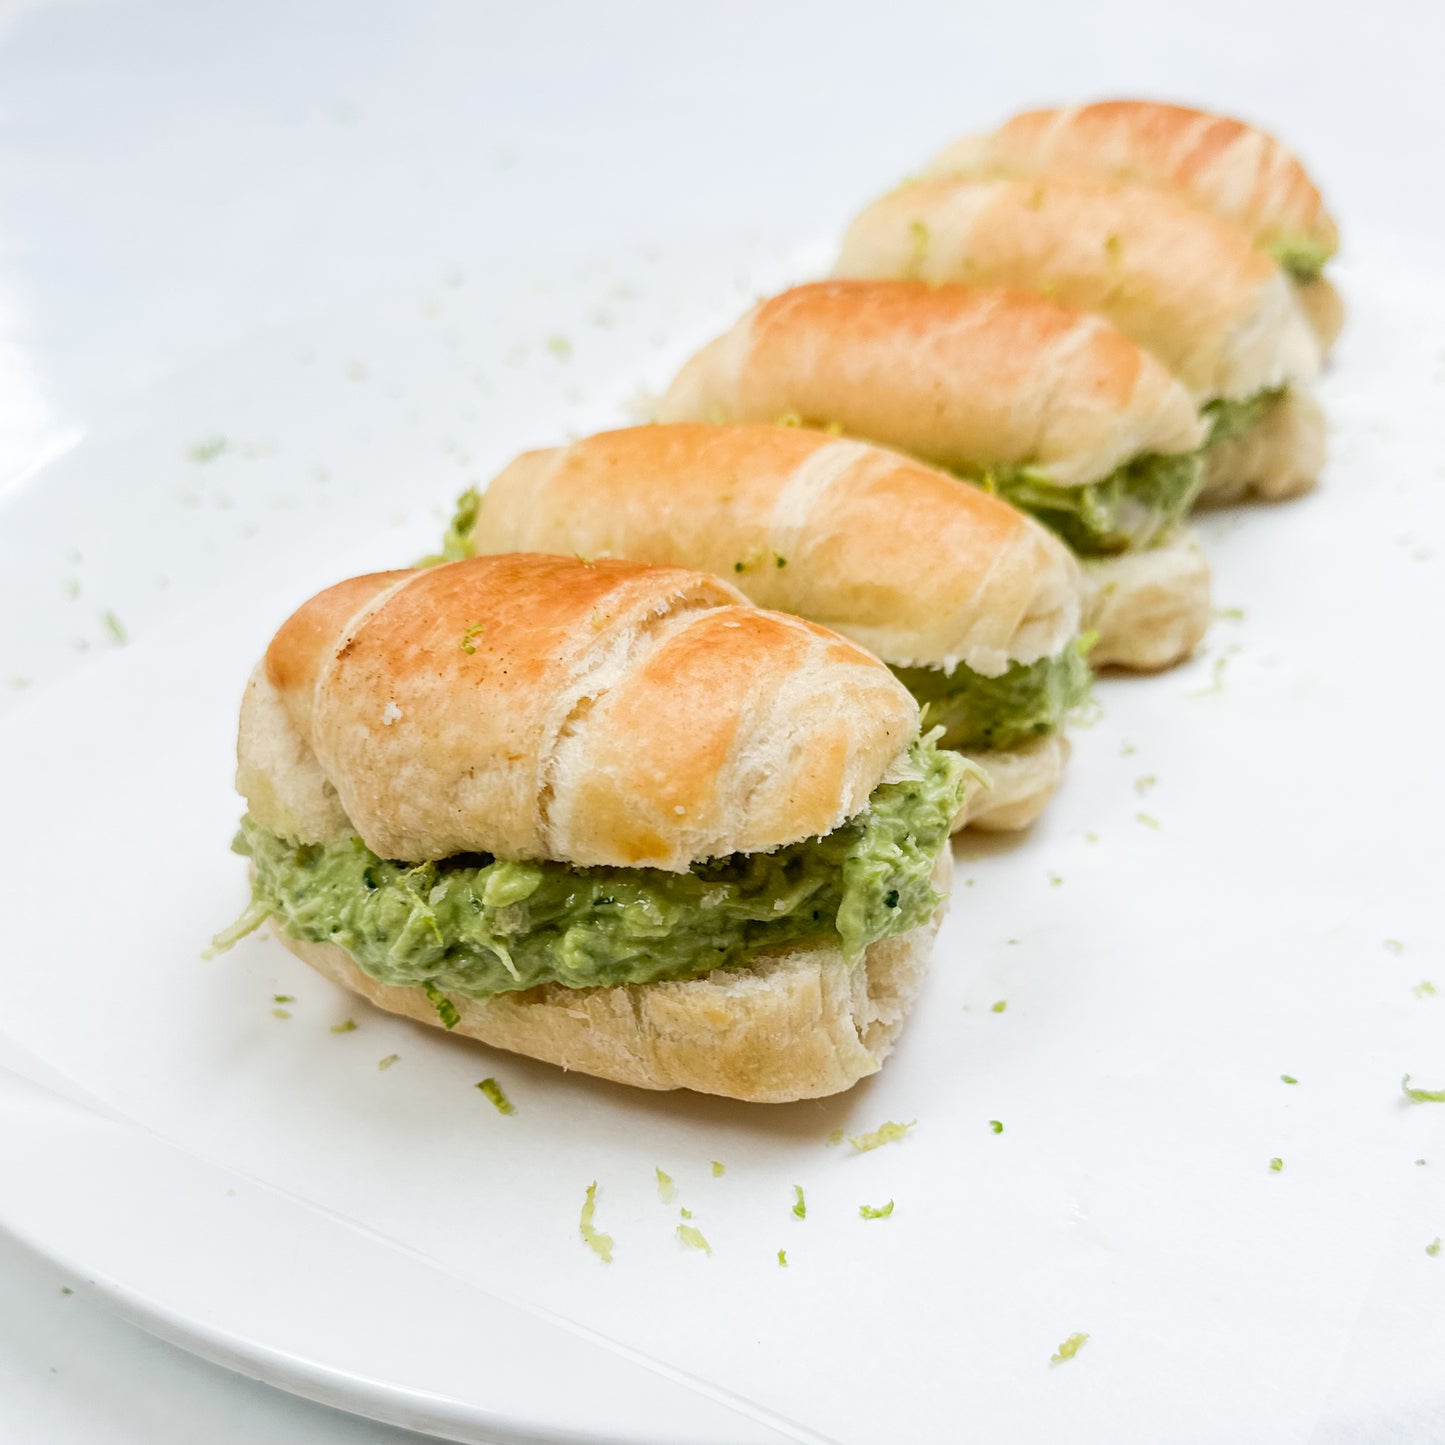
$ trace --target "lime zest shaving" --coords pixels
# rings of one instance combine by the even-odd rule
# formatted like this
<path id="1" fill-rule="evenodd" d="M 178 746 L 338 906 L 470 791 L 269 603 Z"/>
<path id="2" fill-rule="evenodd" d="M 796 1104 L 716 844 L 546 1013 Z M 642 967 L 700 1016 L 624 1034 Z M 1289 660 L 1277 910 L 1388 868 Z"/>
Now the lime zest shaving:
<path id="1" fill-rule="evenodd" d="M 1279 1157 L 1274 1157 L 1270 1159 L 1269 1167 L 1272 1172 L 1282 1172 L 1284 1168 L 1284 1161 Z"/>
<path id="2" fill-rule="evenodd" d="M 1279 1076 L 1281 1081 L 1288 1085 L 1297 1085 L 1299 1080 L 1295 1077 L 1287 1074 L 1282 1074 Z"/>
<path id="3" fill-rule="evenodd" d="M 1437 1236 L 1431 1243 L 1425 1247 L 1425 1251 L 1426 1255 L 1433 1258 L 1439 1257 L 1442 1251 L 1442 1242 L 1441 1238 Z"/>
<path id="4" fill-rule="evenodd" d="M 1413 992 L 1416 998 L 1424 998 L 1434 996 L 1439 992 L 1436 987 L 1430 980 L 1423 980 L 1413 988 Z"/>
<path id="5" fill-rule="evenodd" d="M 779 1267 L 787 1268 L 788 1264 L 787 1254 L 785 1249 L 779 1249 L 777 1252 L 777 1260 Z"/>
<path id="6" fill-rule="evenodd" d="M 356 1030 L 358 1026 L 354 1019 L 348 1018 L 342 1022 L 332 1026 L 330 1030 L 333 1034 L 337 1034 L 348 1033 Z"/>
<path id="7" fill-rule="evenodd" d="M 1136 820 L 1142 824 L 1154 830 L 1160 830 L 1162 826 L 1159 820 L 1155 817 L 1142 811 L 1135 814 Z"/>
<path id="8" fill-rule="evenodd" d="M 515 1108 L 505 1094 L 502 1088 L 495 1078 L 489 1077 L 477 1083 L 475 1087 L 491 1102 L 499 1113 L 505 1115 L 515 1114 Z"/>
<path id="9" fill-rule="evenodd" d="M 792 1212 L 797 1219 L 806 1219 L 806 1203 L 803 1189 L 801 1185 L 794 1185 L 795 1202 L 792 1207 Z"/>
<path id="10" fill-rule="evenodd" d="M 889 1217 L 894 1211 L 894 1200 L 890 1199 L 883 1207 L 875 1207 L 864 1204 L 859 1206 L 859 1212 L 862 1219 L 871 1220 Z"/>
<path id="11" fill-rule="evenodd" d="M 1086 1332 L 1076 1332 L 1067 1337 L 1058 1347 L 1057 1351 L 1051 1356 L 1050 1365 L 1056 1365 L 1073 1359 L 1090 1337 Z"/>
<path id="12" fill-rule="evenodd" d="M 1402 1079 L 1402 1089 L 1407 1098 L 1412 1102 L 1419 1103 L 1445 1103 L 1445 1089 L 1434 1090 L 1410 1086 L 1410 1074 L 1405 1074 Z"/>
<path id="13" fill-rule="evenodd" d="M 1006 1011 L 1007 1007 L 1007 1000 L 999 1000 L 992 1005 L 990 1011 L 996 1014 L 1000 1014 Z"/>
<path id="14" fill-rule="evenodd" d="M 696 1226 L 689 1224 L 679 1224 L 676 1229 L 677 1238 L 690 1249 L 701 1250 L 711 1257 L 712 1251 L 710 1245 L 703 1234 Z"/>
<path id="15" fill-rule="evenodd" d="M 891 1121 L 886 1122 L 876 1130 L 857 1136 L 849 1136 L 849 1142 L 855 1152 L 868 1152 L 887 1144 L 903 1139 L 916 1124 L 916 1120 L 901 1124 Z"/>
<path id="16" fill-rule="evenodd" d="M 711 1170 L 713 1177 L 721 1177 L 725 1171 L 725 1166 L 716 1159 L 711 1162 Z"/>
<path id="17" fill-rule="evenodd" d="M 434 980 L 428 980 L 423 987 L 425 995 L 436 1011 L 441 1022 L 448 1031 L 454 1029 L 460 1021 L 460 1015 L 454 1003 L 439 989 Z"/>
<path id="18" fill-rule="evenodd" d="M 989 1126 L 992 1132 L 998 1135 L 1004 1133 L 1004 1126 L 1002 1122 L 998 1120 L 989 1120 Z"/>
<path id="19" fill-rule="evenodd" d="M 273 1017 L 284 1020 L 293 1017 L 289 1010 L 280 1007 L 276 1007 L 271 1010 Z"/>
<path id="20" fill-rule="evenodd" d="M 586 1189 L 584 1203 L 581 1209 L 579 1224 L 580 1233 L 584 1243 L 606 1263 L 610 1263 L 612 1259 L 613 1240 L 610 1235 L 597 1231 L 594 1226 L 597 1182 L 593 1181 Z"/>
<path id="21" fill-rule="evenodd" d="M 378 1071 L 385 1071 L 398 1061 L 401 1055 L 393 1053 L 379 1060 L 377 1066 Z"/>
<path id="22" fill-rule="evenodd" d="M 675 1196 L 675 1187 L 672 1178 L 659 1167 L 655 1171 L 658 1196 L 662 1204 L 671 1204 Z"/>
<path id="23" fill-rule="evenodd" d="M 1386 950 L 1397 955 L 1404 953 L 1405 945 L 1400 939 L 1388 938 L 1384 940 L 1383 946 Z"/>
<path id="24" fill-rule="evenodd" d="M 128 633 L 124 625 L 113 610 L 107 609 L 103 615 L 103 622 L 113 641 L 118 645 L 125 645 L 128 640 Z"/>

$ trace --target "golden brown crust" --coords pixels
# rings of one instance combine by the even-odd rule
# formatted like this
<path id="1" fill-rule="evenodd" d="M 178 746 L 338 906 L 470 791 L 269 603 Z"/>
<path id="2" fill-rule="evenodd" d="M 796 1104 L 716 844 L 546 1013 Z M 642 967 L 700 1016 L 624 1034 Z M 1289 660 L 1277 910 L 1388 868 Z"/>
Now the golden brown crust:
<path id="1" fill-rule="evenodd" d="M 728 333 L 700 351 L 678 375 L 659 409 L 660 421 L 774 421 L 789 413 L 820 429 L 831 425 L 947 467 L 1035 464 L 1064 486 L 1098 480 L 1141 453 L 1192 451 L 1203 438 L 1192 398 L 1159 363 L 1106 323 L 1023 290 L 985 290 L 901 280 L 838 280 L 801 286 L 759 303 Z"/>
<path id="2" fill-rule="evenodd" d="M 608 556 L 699 568 L 729 577 L 756 604 L 806 616 L 854 639 L 896 665 L 966 665 L 986 676 L 1057 653 L 1078 630 L 1080 583 L 1077 564 L 1059 541 L 1032 520 L 995 498 L 889 451 L 796 428 L 759 425 L 675 424 L 633 428 L 591 436 L 563 449 L 528 453 L 513 461 L 488 487 L 472 539 L 481 554 L 528 550 Z"/>
<path id="3" fill-rule="evenodd" d="M 1206 504 L 1222 504 L 1253 495 L 1265 500 L 1280 501 L 1300 495 L 1314 488 L 1325 459 L 1325 418 L 1314 396 L 1300 388 L 1290 388 L 1255 425 L 1235 437 L 1217 443 L 1206 452 L 1205 476 L 1199 502 Z"/>
<path id="4" fill-rule="evenodd" d="M 1134 99 L 1024 112 L 991 133 L 965 137 L 942 150 L 924 170 L 927 175 L 968 173 L 1094 175 L 1174 188 L 1205 208 L 1243 228 L 1259 246 L 1303 240 L 1332 254 L 1338 244 L 1337 227 L 1299 158 L 1274 136 L 1236 119 L 1176 105 Z"/>
<path id="5" fill-rule="evenodd" d="M 1191 532 L 1180 533 L 1166 546 L 1118 556 L 1086 559 L 1083 568 L 1087 592 L 1085 609 L 1086 623 L 1099 634 L 1089 659 L 1096 668 L 1111 666 L 1138 671 L 1154 671 L 1175 665 L 1189 656 L 1207 631 L 1211 615 L 1211 577 L 1209 565 Z"/>
<path id="6" fill-rule="evenodd" d="M 1120 182 L 940 177 L 905 186 L 871 205 L 854 221 L 844 240 L 835 274 L 846 277 L 896 278 L 1030 289 L 1103 317 L 1161 360 L 1198 398 L 1239 397 L 1313 377 L 1320 365 L 1320 347 L 1282 270 L 1234 226 L 1166 191 Z"/>
<path id="7" fill-rule="evenodd" d="M 861 809 L 893 760 L 917 732 L 917 705 L 885 667 L 847 640 L 808 623 L 746 607 L 740 594 L 720 579 L 681 570 L 543 556 L 480 557 L 366 587 L 321 593 L 280 630 L 264 671 L 282 708 L 258 692 L 253 705 L 267 721 L 242 732 L 240 780 L 272 815 L 312 818 L 318 813 L 317 774 L 332 787 L 349 826 L 382 857 L 416 861 L 472 851 L 573 862 L 684 869 L 692 860 L 739 851 L 762 851 L 830 830 Z"/>
<path id="8" fill-rule="evenodd" d="M 821 945 L 794 948 L 740 968 L 721 969 L 696 980 L 580 989 L 551 985 L 479 1001 L 453 996 L 460 1018 L 455 1034 L 619 1083 L 655 1090 L 687 1089 L 754 1102 L 783 1102 L 838 1093 L 879 1069 L 898 1036 L 927 968 L 941 909 L 933 921 L 906 934 L 873 943 L 856 963 L 846 964 L 837 949 Z M 381 985 L 362 971 L 340 945 L 293 940 L 278 929 L 279 941 L 318 971 L 379 1007 L 439 1027 L 438 1013 L 421 988 Z M 934 884 L 946 893 L 951 875 L 951 854 L 942 851 Z"/>

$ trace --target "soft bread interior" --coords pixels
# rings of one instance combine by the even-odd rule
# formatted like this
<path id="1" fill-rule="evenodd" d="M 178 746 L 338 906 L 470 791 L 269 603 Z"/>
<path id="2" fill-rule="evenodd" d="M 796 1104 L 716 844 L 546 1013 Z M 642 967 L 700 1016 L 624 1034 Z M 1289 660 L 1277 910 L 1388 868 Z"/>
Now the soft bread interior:
<path id="1" fill-rule="evenodd" d="M 1240 434 L 1217 443 L 1206 452 L 1205 477 L 1199 500 L 1204 503 L 1223 504 L 1252 495 L 1271 501 L 1290 499 L 1314 488 L 1325 459 L 1325 420 L 1319 404 L 1311 393 L 1293 386 L 1251 427 Z"/>
<path id="2" fill-rule="evenodd" d="M 552 985 L 482 1000 L 452 999 L 461 1017 L 453 1033 L 598 1077 L 651 1090 L 687 1089 L 759 1103 L 787 1102 L 839 1093 L 878 1069 L 891 1051 L 920 987 L 944 909 L 942 904 L 928 923 L 900 936 L 875 942 L 851 965 L 833 945 L 801 946 L 688 981 L 578 989 Z M 340 945 L 297 941 L 278 929 L 276 934 L 288 949 L 330 979 L 390 1012 L 441 1027 L 436 1010 L 420 988 L 382 985 L 364 973 Z M 935 867 L 934 885 L 943 894 L 951 885 L 952 853 L 944 848 Z"/>
<path id="3" fill-rule="evenodd" d="M 1138 552 L 1084 560 L 1086 626 L 1099 634 L 1089 658 L 1094 667 L 1114 666 L 1149 672 L 1169 667 L 1187 658 L 1206 632 L 1211 614 L 1210 568 L 1192 533 L 1182 532 L 1168 545 Z"/>
<path id="4" fill-rule="evenodd" d="M 1070 752 L 1070 743 L 1062 730 L 1015 748 L 978 753 L 972 756 L 988 774 L 989 786 L 973 775 L 967 781 L 963 805 L 952 826 L 954 834 L 968 826 L 983 831 L 1019 831 L 1032 825 L 1059 787 Z"/>

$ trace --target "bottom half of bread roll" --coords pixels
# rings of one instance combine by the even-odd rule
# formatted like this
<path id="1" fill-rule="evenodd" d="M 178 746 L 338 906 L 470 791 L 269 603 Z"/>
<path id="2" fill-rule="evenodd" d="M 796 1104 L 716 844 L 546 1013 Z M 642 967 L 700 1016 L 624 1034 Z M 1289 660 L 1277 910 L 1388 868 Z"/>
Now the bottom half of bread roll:
<path id="1" fill-rule="evenodd" d="M 1204 454 L 1205 466 L 1200 500 L 1205 503 L 1224 504 L 1253 495 L 1265 500 L 1285 500 L 1313 489 L 1325 460 L 1325 422 L 1319 403 L 1309 392 L 1294 386 L 1236 403 L 1213 403 L 1205 410 L 1216 414 L 1213 436 Z"/>
<path id="2" fill-rule="evenodd" d="M 835 943 L 809 942 L 758 954 L 743 965 L 719 968 L 696 978 L 576 989 L 553 983 L 479 999 L 451 995 L 455 1016 L 451 1032 L 597 1077 L 652 1090 L 686 1089 L 760 1103 L 788 1102 L 839 1093 L 879 1069 L 895 1044 L 924 977 L 945 905 L 941 900 L 929 919 L 902 934 L 877 940 L 850 962 Z M 388 985 L 371 977 L 340 944 L 295 939 L 276 926 L 281 943 L 319 972 L 385 1010 L 438 1027 L 448 1026 L 424 987 Z M 934 867 L 933 886 L 945 899 L 951 883 L 952 856 L 945 848 Z"/>
<path id="3" fill-rule="evenodd" d="M 968 826 L 984 832 L 1007 832 L 1025 829 L 1036 821 L 1061 784 L 1071 748 L 1066 734 L 1059 730 L 1012 748 L 974 754 L 983 776 L 975 775 L 967 779 L 964 803 L 953 825 L 955 833 Z"/>
<path id="4" fill-rule="evenodd" d="M 1115 556 L 1083 559 L 1086 625 L 1098 635 L 1089 657 L 1096 667 L 1112 666 L 1150 672 L 1171 666 L 1187 658 L 1206 633 L 1211 615 L 1211 577 L 1209 565 L 1192 533 L 1183 530 L 1162 546 Z"/>

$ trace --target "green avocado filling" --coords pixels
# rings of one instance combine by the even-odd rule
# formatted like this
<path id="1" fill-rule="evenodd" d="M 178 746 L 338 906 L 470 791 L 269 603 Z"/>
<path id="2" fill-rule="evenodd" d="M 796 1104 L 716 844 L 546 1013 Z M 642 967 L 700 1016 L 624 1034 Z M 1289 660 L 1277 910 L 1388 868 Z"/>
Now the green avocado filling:
<path id="1" fill-rule="evenodd" d="M 1235 438 L 1256 427 L 1283 397 L 1284 388 L 1262 390 L 1240 400 L 1217 398 L 1205 404 L 1201 410 L 1201 415 L 1210 427 L 1206 448 Z"/>
<path id="2" fill-rule="evenodd" d="M 683 874 L 648 868 L 576 867 L 556 862 L 519 862 L 472 854 L 412 865 L 382 860 L 356 838 L 317 846 L 290 843 L 245 817 L 233 847 L 254 863 L 252 916 L 275 915 L 293 939 L 340 944 L 378 982 L 476 998 L 552 983 L 584 988 L 697 977 L 720 967 L 745 964 L 761 952 L 816 940 L 840 946 L 846 959 L 856 958 L 872 943 L 924 924 L 941 900 L 930 878 L 962 799 L 966 761 L 937 747 L 932 735 L 913 744 L 899 780 L 879 784 L 865 810 L 831 833 L 766 853 L 737 854 L 694 864 Z"/>
<path id="3" fill-rule="evenodd" d="M 925 709 L 925 725 L 943 728 L 941 745 L 966 751 L 1009 748 L 1055 732 L 1073 710 L 1088 700 L 1091 676 L 1083 639 L 1075 639 L 1057 656 L 1027 664 L 1015 663 L 999 676 L 988 678 L 960 664 L 951 674 L 938 667 L 893 667 L 894 672 Z"/>
<path id="4" fill-rule="evenodd" d="M 1203 468 L 1199 452 L 1175 454 L 1148 454 L 1135 459 L 1098 481 L 1076 486 L 1060 486 L 1039 469 L 1027 465 L 959 471 L 959 475 L 1030 513 L 1060 536 L 1079 555 L 1105 555 L 1148 548 L 1163 541 L 1191 507 L 1203 481 Z"/>
<path id="5" fill-rule="evenodd" d="M 1321 274 L 1324 266 L 1333 254 L 1333 250 L 1321 243 L 1304 237 L 1279 237 L 1266 248 L 1282 268 L 1297 282 L 1310 282 Z"/>

